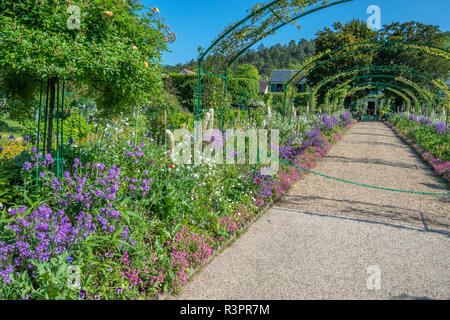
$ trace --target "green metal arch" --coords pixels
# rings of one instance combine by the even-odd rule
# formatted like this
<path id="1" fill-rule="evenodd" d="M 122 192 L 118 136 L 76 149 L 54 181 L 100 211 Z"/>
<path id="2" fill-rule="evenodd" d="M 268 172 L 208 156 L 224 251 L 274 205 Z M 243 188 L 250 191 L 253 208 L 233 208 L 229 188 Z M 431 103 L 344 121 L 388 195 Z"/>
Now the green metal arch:
<path id="1" fill-rule="evenodd" d="M 371 85 L 370 86 L 354 87 L 351 91 L 353 91 L 352 94 L 355 92 L 362 91 L 360 90 L 365 90 L 371 87 L 376 87 Z M 407 102 L 410 106 L 411 102 L 410 99 L 407 97 L 402 93 L 402 95 L 400 95 L 396 92 L 393 91 L 395 94 L 404 100 L 406 99 L 409 100 L 404 102 Z M 349 92 L 346 93 L 346 97 L 347 96 L 350 94 L 350 90 Z M 387 87 L 386 89 L 388 89 Z"/>
<path id="2" fill-rule="evenodd" d="M 403 100 L 408 104 L 406 105 L 411 105 L 411 103 L 410 99 L 399 90 L 399 92 L 392 90 L 392 88 L 388 87 L 384 88 L 390 90 L 393 92 Z M 357 87 L 353 88 L 354 92 L 360 91 L 361 90 L 365 90 L 369 87 L 376 87 L 374 86 L 363 86 L 359 88 Z M 347 93 L 346 95 L 347 97 L 349 93 Z"/>
<path id="3" fill-rule="evenodd" d="M 392 83 L 386 82 L 382 82 L 383 84 L 391 86 L 389 87 L 394 87 L 406 93 L 411 96 L 415 103 L 415 106 L 418 107 L 418 100 L 417 96 L 413 94 L 408 90 L 404 87 Z M 350 83 L 357 80 L 361 79 L 375 77 L 379 75 L 365 75 L 367 76 L 361 76 L 351 79 Z M 395 78 L 388 75 L 380 75 L 379 74 L 380 78 Z M 424 94 L 419 90 L 421 89 L 413 86 L 411 87 L 415 88 L 419 93 Z M 368 82 L 364 84 L 371 84 L 375 82 Z M 380 84 L 380 82 L 376 82 L 374 83 L 376 84 Z M 404 85 L 406 83 L 400 82 Z M 350 90 L 353 88 L 351 86 Z"/>
<path id="4" fill-rule="evenodd" d="M 388 78 L 397 80 L 396 77 L 388 75 L 362 75 L 364 76 L 360 76 L 352 78 L 349 82 L 350 83 L 352 82 L 360 79 L 371 78 L 375 77 L 376 78 Z M 408 83 L 408 85 L 412 86 L 418 92 L 423 96 L 426 97 L 426 94 L 421 91 L 421 89 L 412 83 Z M 310 95 L 310 106 L 311 108 L 315 107 L 312 103 L 313 91 L 315 90 L 311 90 Z M 401 87 L 397 85 L 391 83 L 387 83 L 397 87 L 398 88 L 402 88 L 406 91 L 405 87 Z M 416 96 L 411 94 L 411 95 L 415 101 L 418 100 Z M 406 85 L 406 83 L 400 82 L 401 84 Z M 368 84 L 374 83 L 372 82 L 368 82 Z M 353 87 L 349 88 L 352 89 Z"/>
<path id="5" fill-rule="evenodd" d="M 414 42 L 404 41 L 369 41 L 367 42 L 363 42 L 350 44 L 342 46 L 334 50 L 327 52 L 313 60 L 304 66 L 297 72 L 286 82 L 285 86 L 287 86 L 308 67 L 319 60 L 327 56 L 330 56 L 344 49 L 355 46 L 366 45 L 370 44 L 389 45 L 393 44 L 416 45 L 424 48 L 426 47 L 436 49 L 445 53 L 449 55 L 448 59 L 450 59 L 450 52 L 449 50 L 428 44 Z M 373 50 L 393 50 L 397 49 L 408 50 L 420 50 L 419 48 L 403 47 L 386 47 L 381 46 L 377 47 L 373 47 L 356 50 L 336 56 L 325 61 L 318 65 L 308 72 L 308 74 L 320 67 L 326 64 L 339 58 L 361 52 Z M 306 75 L 304 75 L 298 80 L 301 80 Z"/>
<path id="6" fill-rule="evenodd" d="M 312 9 L 307 12 L 300 14 L 286 22 L 285 22 L 271 9 L 283 0 L 275 0 L 265 5 L 250 14 L 227 30 L 216 39 L 199 57 L 198 62 L 197 104 L 195 111 L 197 121 L 199 113 L 202 109 L 202 89 L 201 78 L 202 74 L 207 74 L 221 78 L 224 80 L 224 97 L 226 96 L 228 71 L 228 67 L 241 55 L 249 49 L 255 44 L 282 27 L 309 14 L 328 7 L 354 0 L 342 0 L 327 4 L 322 4 L 321 7 Z M 263 36 L 252 42 L 237 53 L 227 65 L 224 76 L 217 75 L 212 73 L 204 72 L 202 69 L 202 64 L 204 59 L 211 51 L 215 47 L 234 31 L 239 27 L 257 15 L 268 11 L 269 9 L 278 19 L 282 24 L 275 27 L 271 30 L 265 32 Z M 339 51 L 352 46 L 372 44 L 406 44 L 415 45 L 423 48 L 425 47 L 437 49 L 449 55 L 450 51 L 432 45 L 412 42 L 400 41 L 370 41 L 368 42 L 364 42 L 346 45 L 326 53 L 315 60 L 314 62 L 328 55 L 331 55 Z M 420 48 L 404 47 L 400 46 L 396 47 L 368 48 L 357 51 L 358 52 L 369 50 L 392 49 L 400 49 L 421 50 Z M 309 64 L 308 64 L 285 84 L 285 90 L 284 105 L 286 101 L 286 91 L 287 87 Z M 347 53 L 333 58 L 326 62 L 339 58 L 349 54 Z M 315 68 L 309 71 L 309 73 L 316 69 Z"/>
<path id="7" fill-rule="evenodd" d="M 224 80 L 224 96 L 226 96 L 227 87 L 228 69 L 231 64 L 241 55 L 248 50 L 254 45 L 268 36 L 272 34 L 277 30 L 305 16 L 315 12 L 329 7 L 352 1 L 354 0 L 341 0 L 328 4 L 324 4 L 319 7 L 300 14 L 291 19 L 287 22 L 285 22 L 273 29 L 265 33 L 263 37 L 253 42 L 240 51 L 233 57 L 231 62 L 227 66 L 223 76 L 205 72 L 202 69 L 203 60 L 211 51 L 215 47 L 230 34 L 240 26 L 251 19 L 254 16 L 272 8 L 283 0 L 275 0 L 266 5 L 265 5 L 237 23 L 231 28 L 224 33 L 217 39 L 199 56 L 198 63 L 197 99 L 197 106 L 195 109 L 196 118 L 198 121 L 198 116 L 202 108 L 202 89 L 201 78 L 202 74 L 207 74 L 221 78 Z"/>
<path id="8" fill-rule="evenodd" d="M 388 78 L 392 79 L 397 80 L 399 81 L 396 76 L 381 74 L 371 74 L 369 75 L 364 75 L 355 77 L 350 81 L 358 80 L 356 79 L 371 78 Z M 321 82 L 316 86 L 313 89 L 310 94 L 312 95 L 315 90 L 315 94 L 324 86 L 328 83 L 327 80 L 333 79 L 331 78 L 341 75 L 343 75 L 347 72 L 341 72 L 326 79 Z M 412 83 L 407 83 L 419 92 L 424 98 L 424 100 L 428 100 L 429 104 L 433 102 L 429 100 L 429 98 L 415 83 L 411 82 Z"/>
<path id="9" fill-rule="evenodd" d="M 375 87 L 382 87 L 386 88 L 387 87 L 394 88 L 398 90 L 403 93 L 405 93 L 410 96 L 413 100 L 418 99 L 413 94 L 404 88 L 391 83 L 383 82 L 366 82 L 364 83 L 359 83 L 351 87 L 350 90 L 354 88 L 363 86 L 367 86 L 371 85 Z"/>
<path id="10" fill-rule="evenodd" d="M 267 36 L 274 33 L 274 32 L 290 23 L 310 14 L 323 9 L 347 2 L 354 1 L 352 0 L 341 0 L 336 2 L 328 4 L 327 4 L 318 8 L 315 8 L 308 11 L 299 15 L 294 18 L 289 22 L 284 23 L 281 25 L 275 28 L 269 33 L 268 32 Z M 261 41 L 263 39 L 259 39 L 259 40 L 253 42 L 236 54 L 230 61 L 227 65 L 227 69 L 244 53 L 247 51 L 257 43 Z"/>
<path id="11" fill-rule="evenodd" d="M 330 56 L 344 49 L 355 46 L 366 45 L 370 44 L 387 45 L 395 44 L 414 45 L 418 46 L 425 50 L 425 48 L 431 48 L 436 49 L 443 52 L 448 55 L 447 60 L 450 59 L 450 51 L 446 49 L 435 46 L 428 44 L 419 43 L 406 41 L 370 41 L 366 42 L 355 43 L 343 46 L 329 52 L 327 52 L 316 58 L 304 66 L 289 79 L 284 85 L 284 105 L 286 104 L 286 100 L 287 90 L 288 86 L 307 68 L 321 59 L 325 57 Z M 375 50 L 417 50 L 422 51 L 418 48 L 397 46 L 391 47 L 379 46 L 377 47 L 373 47 L 356 50 L 333 57 L 321 63 L 313 68 L 314 69 L 309 70 L 307 74 L 302 75 L 297 81 L 298 82 L 306 76 L 315 70 L 328 63 L 337 59 L 354 54 L 366 51 Z"/>
<path id="12" fill-rule="evenodd" d="M 428 74 L 420 72 L 412 68 L 405 67 L 399 66 L 361 66 L 363 67 L 358 67 L 345 70 L 331 76 L 319 82 L 316 86 L 322 84 L 320 83 L 327 82 L 334 77 L 338 76 L 345 73 L 349 73 L 363 71 L 376 71 L 381 70 L 379 71 L 389 70 L 402 72 L 411 74 L 427 82 L 437 88 L 440 89 L 436 84 L 432 82 L 433 78 Z"/>

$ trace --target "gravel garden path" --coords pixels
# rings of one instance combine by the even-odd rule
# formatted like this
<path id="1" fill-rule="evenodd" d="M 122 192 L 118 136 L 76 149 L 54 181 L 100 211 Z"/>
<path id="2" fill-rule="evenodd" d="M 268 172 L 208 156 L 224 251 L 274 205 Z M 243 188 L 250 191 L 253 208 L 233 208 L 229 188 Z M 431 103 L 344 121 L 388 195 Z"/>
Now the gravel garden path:
<path id="1" fill-rule="evenodd" d="M 236 241 L 213 260 L 186 284 L 179 295 L 170 299 L 369 299 L 450 299 L 450 197 L 401 193 L 367 188 L 328 179 L 309 173 L 293 187 L 290 193 L 257 221 Z M 415 191 L 445 193 L 448 189 L 426 164 L 386 126 L 380 122 L 359 122 L 331 150 L 328 155 L 314 170 L 335 177 L 376 186 Z M 380 289 L 369 290 L 366 283 L 371 274 L 367 269 L 372 265 L 380 270 Z"/>

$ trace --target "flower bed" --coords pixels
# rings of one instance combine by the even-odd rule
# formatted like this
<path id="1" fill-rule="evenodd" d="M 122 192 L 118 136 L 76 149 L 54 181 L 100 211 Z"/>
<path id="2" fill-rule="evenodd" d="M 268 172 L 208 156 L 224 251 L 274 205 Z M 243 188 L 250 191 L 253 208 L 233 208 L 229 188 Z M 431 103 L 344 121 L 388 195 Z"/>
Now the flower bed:
<path id="1" fill-rule="evenodd" d="M 450 169 L 449 152 L 449 131 L 445 124 L 441 122 L 434 124 L 430 119 L 417 117 L 412 115 L 408 116 L 403 114 L 399 115 L 395 115 L 384 123 L 389 127 L 406 143 L 415 150 L 415 151 L 434 171 L 436 175 L 442 178 L 450 185 Z M 442 159 L 437 155 L 431 153 L 429 149 L 433 150 L 446 159 Z M 396 124 L 398 124 L 403 130 L 399 129 Z"/>
<path id="2" fill-rule="evenodd" d="M 0 170 L 19 171 L 20 175 L 9 175 L 9 185 L 20 191 L 12 197 L 12 187 L 7 197 L 0 198 L 4 203 L 0 223 L 0 295 L 3 299 L 142 299 L 172 292 L 183 285 L 192 271 L 205 264 L 214 252 L 234 235 L 236 231 L 258 216 L 261 210 L 287 192 L 292 184 L 304 174 L 301 169 L 283 165 L 277 177 L 265 176 L 252 166 L 174 165 L 165 150 L 150 140 L 135 144 L 112 135 L 108 138 L 100 137 L 91 150 L 84 146 L 84 159 L 71 156 L 74 160 L 66 164 L 63 176 L 56 178 L 54 160 L 37 153 L 35 147 L 9 161 L 0 162 Z M 354 124 L 345 113 L 338 118 L 318 117 L 294 121 L 289 125 L 278 122 L 282 139 L 280 149 L 280 159 L 311 169 L 341 136 L 342 130 Z M 37 172 L 40 178 L 40 187 L 36 187 L 35 180 Z"/>

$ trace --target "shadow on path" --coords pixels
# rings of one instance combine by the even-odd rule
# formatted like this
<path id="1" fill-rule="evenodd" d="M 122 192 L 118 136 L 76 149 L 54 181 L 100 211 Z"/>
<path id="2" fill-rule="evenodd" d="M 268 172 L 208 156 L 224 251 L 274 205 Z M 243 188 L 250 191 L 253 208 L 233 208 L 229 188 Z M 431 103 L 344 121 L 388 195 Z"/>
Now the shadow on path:
<path id="1" fill-rule="evenodd" d="M 446 222 L 439 221 L 431 218 L 436 216 L 431 212 L 427 212 L 396 206 L 370 202 L 364 202 L 348 199 L 339 199 L 327 198 L 319 196 L 310 196 L 290 195 L 280 201 L 280 207 L 286 208 L 282 205 L 294 206 L 300 209 L 307 202 L 321 201 L 331 208 L 336 207 L 333 203 L 341 203 L 347 206 L 338 208 L 339 214 L 355 215 L 359 217 L 370 218 L 377 218 L 396 222 L 422 225 L 425 231 L 431 231 L 430 226 L 441 228 L 448 230 L 450 229 L 450 225 Z M 445 198 L 448 202 L 448 197 L 438 196 L 440 198 Z M 448 235 L 448 231 L 441 231 L 444 232 Z"/>
<path id="2" fill-rule="evenodd" d="M 365 219 L 355 218 L 330 214 L 312 212 L 282 207 L 277 206 L 272 209 L 283 211 L 287 211 L 296 213 L 322 217 L 339 219 L 343 220 L 347 220 L 365 223 L 381 225 L 399 229 L 409 230 L 413 231 L 422 232 L 435 233 L 443 235 L 450 238 L 450 232 L 442 230 L 432 229 L 422 229 L 411 226 L 408 226 L 384 222 Z"/>
<path id="3" fill-rule="evenodd" d="M 416 170 L 421 169 L 431 169 L 425 164 L 407 164 L 405 163 L 388 161 L 380 159 L 366 158 L 355 158 L 340 156 L 327 156 L 325 159 L 326 162 L 347 163 L 355 163 L 370 164 L 374 164 L 395 167 L 404 168 Z"/>

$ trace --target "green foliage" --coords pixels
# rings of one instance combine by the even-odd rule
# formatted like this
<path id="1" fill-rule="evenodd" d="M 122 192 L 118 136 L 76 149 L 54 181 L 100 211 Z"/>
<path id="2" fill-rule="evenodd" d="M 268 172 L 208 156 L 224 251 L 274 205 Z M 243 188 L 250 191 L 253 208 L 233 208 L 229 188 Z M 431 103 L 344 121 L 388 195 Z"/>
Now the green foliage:
<path id="1" fill-rule="evenodd" d="M 396 115 L 388 120 L 395 125 L 399 129 L 404 132 L 410 138 L 415 139 L 418 143 L 422 147 L 433 155 L 445 161 L 450 161 L 450 134 L 437 134 L 435 129 L 433 126 L 423 125 L 419 126 L 417 121 L 413 121 L 405 117 L 400 115 Z"/>
<path id="2" fill-rule="evenodd" d="M 183 109 L 175 96 L 167 93 L 164 93 L 163 95 L 153 99 L 148 108 L 146 109 L 145 114 L 147 118 L 147 129 L 152 133 L 154 137 L 158 137 L 162 138 L 165 137 L 165 129 L 178 129 L 182 127 L 191 128 L 193 127 L 193 117 L 191 113 Z"/>
<path id="3" fill-rule="evenodd" d="M 19 100 L 24 104 L 29 103 L 38 91 L 39 79 L 43 76 L 50 78 L 72 78 L 78 85 L 87 84 L 87 93 L 96 101 L 97 105 L 104 114 L 111 114 L 113 110 L 123 110 L 137 104 L 146 103 L 151 96 L 158 92 L 161 82 L 158 70 L 162 51 L 167 49 L 166 42 L 173 40 L 173 35 L 161 21 L 155 10 L 144 10 L 143 6 L 132 0 L 120 1 L 113 0 L 97 1 L 73 0 L 70 4 L 79 6 L 81 11 L 81 29 L 68 29 L 67 22 L 70 15 L 66 12 L 70 3 L 58 1 L 41 1 L 37 4 L 27 0 L 4 0 L 0 6 L 0 83 L 8 100 Z"/>
<path id="4" fill-rule="evenodd" d="M 234 78 L 243 78 L 247 79 L 260 80 L 260 78 L 258 70 L 254 65 L 250 64 L 242 64 L 237 67 L 236 70 L 231 73 L 231 77 Z"/>
<path id="5" fill-rule="evenodd" d="M 297 109 L 297 110 L 301 110 L 305 111 L 306 107 L 309 102 L 309 93 L 305 92 L 306 93 L 295 93 L 294 96 L 294 104 Z M 282 107 L 284 104 L 284 93 L 272 93 L 273 99 L 273 106 L 277 106 Z M 288 95 L 286 99 L 286 104 L 287 102 L 288 106 L 292 98 L 292 96 Z M 288 110 L 285 112 L 290 112 L 290 108 L 289 106 L 285 109 Z"/>
<path id="6" fill-rule="evenodd" d="M 228 81 L 228 91 L 231 96 L 231 105 L 237 106 L 242 98 L 242 95 L 244 95 L 247 102 L 251 100 L 258 99 L 259 87 L 259 83 L 256 79 L 242 78 L 230 78 Z"/>
<path id="7" fill-rule="evenodd" d="M 73 143 L 77 143 L 82 140 L 93 134 L 95 131 L 93 124 L 88 124 L 85 115 L 80 116 L 76 110 L 73 114 L 64 119 L 63 124 L 63 129 L 60 128 L 60 133 L 63 133 L 64 138 L 63 141 L 65 145 L 69 144 L 69 140 L 72 138 Z M 29 134 L 31 141 L 36 141 L 38 131 L 37 128 L 38 123 L 34 121 L 26 121 L 24 128 L 25 133 Z M 41 139 L 45 138 L 44 137 L 44 123 L 45 122 L 41 121 L 40 128 Z M 56 128 L 56 117 L 53 124 L 53 128 Z"/>
<path id="8" fill-rule="evenodd" d="M 67 260 L 68 254 L 66 253 L 51 259 L 47 262 L 42 262 L 38 260 L 32 260 L 34 278 L 30 277 L 27 270 L 19 275 L 11 274 L 12 285 L 6 285 L 0 282 L 0 292 L 6 293 L 6 297 L 1 297 L 8 299 L 8 295 L 12 300 L 18 297 L 29 298 L 35 300 L 73 300 L 78 298 L 79 290 L 75 288 L 73 289 L 68 286 L 71 274 L 68 270 L 71 265 Z"/>
<path id="9" fill-rule="evenodd" d="M 345 24 L 338 22 L 334 23 L 331 29 L 327 27 L 317 33 L 317 37 L 315 41 L 316 45 L 316 52 L 321 53 L 354 43 L 377 40 L 377 32 L 368 28 L 365 21 L 355 19 Z M 370 51 L 349 55 L 328 63 L 308 75 L 309 82 L 316 84 L 331 75 L 337 74 L 341 71 L 357 67 L 371 65 L 375 55 L 375 51 Z M 321 103 L 328 88 L 332 88 L 338 86 L 340 79 L 329 82 L 324 90 L 321 90 L 321 94 L 317 99 Z M 349 52 L 355 50 L 354 48 L 349 48 L 344 52 Z"/>
<path id="10" fill-rule="evenodd" d="M 384 50 L 377 54 L 376 63 L 380 63 L 388 60 L 393 65 L 398 65 L 409 66 L 421 72 L 426 72 L 436 78 L 442 78 L 447 79 L 450 68 L 450 61 L 447 59 L 442 59 L 424 52 L 413 50 L 402 50 L 398 51 Z M 445 44 L 446 34 L 440 31 L 439 26 L 429 25 L 414 21 L 402 23 L 396 22 L 389 25 L 385 25 L 383 29 L 379 31 L 381 40 L 398 41 L 406 41 L 430 44 L 438 47 L 445 48 Z"/>
<path id="11" fill-rule="evenodd" d="M 279 69 L 297 69 L 298 65 L 313 55 L 315 51 L 315 47 L 314 40 L 301 39 L 297 43 L 294 39 L 287 44 L 277 44 L 270 47 L 266 47 L 262 44 L 255 50 L 250 49 L 236 60 L 231 66 L 231 70 L 236 70 L 242 65 L 254 65 L 258 71 L 260 75 L 270 77 L 273 71 Z M 198 67 L 198 63 L 196 60 L 192 60 L 186 64 L 178 64 L 174 66 L 164 66 L 164 70 L 167 72 L 180 72 L 184 68 L 192 70 Z M 212 63 L 208 63 L 208 57 L 207 60 L 207 64 L 209 65 Z"/>
<path id="12" fill-rule="evenodd" d="M 194 94 L 197 88 L 197 75 L 170 74 L 167 78 L 170 79 L 171 83 L 175 89 L 177 97 L 182 106 L 192 112 L 193 112 L 194 108 Z"/>

